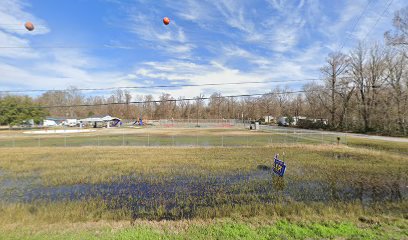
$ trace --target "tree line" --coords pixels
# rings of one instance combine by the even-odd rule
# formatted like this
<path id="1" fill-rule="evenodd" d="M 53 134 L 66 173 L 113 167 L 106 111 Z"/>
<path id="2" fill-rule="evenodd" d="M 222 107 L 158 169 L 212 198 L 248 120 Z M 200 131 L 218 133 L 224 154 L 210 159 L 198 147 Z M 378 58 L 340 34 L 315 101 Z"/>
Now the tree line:
<path id="1" fill-rule="evenodd" d="M 296 92 L 286 86 L 277 86 L 264 95 L 257 97 L 244 97 L 240 98 L 224 97 L 218 92 L 211 94 L 208 100 L 203 100 L 203 95 L 197 96 L 194 101 L 186 100 L 182 97 L 176 98 L 167 93 L 163 93 L 156 99 L 151 95 L 132 95 L 129 91 L 118 89 L 108 96 L 88 96 L 74 87 L 64 91 L 49 91 L 35 98 L 24 96 L 0 96 L 0 124 L 17 124 L 31 116 L 37 121 L 42 117 L 47 116 L 78 118 L 107 114 L 125 119 L 135 119 L 141 117 L 145 119 L 193 119 L 197 118 L 206 119 L 245 119 L 258 120 L 266 116 L 272 116 L 276 118 L 283 116 L 290 117 L 302 116 L 312 119 L 328 119 L 328 126 L 308 124 L 304 123 L 303 127 L 324 127 L 334 130 L 362 132 L 373 132 L 386 135 L 408 135 L 408 7 L 396 12 L 393 23 L 395 30 L 385 33 L 385 44 L 378 43 L 370 45 L 360 43 L 348 52 L 333 52 L 328 55 L 321 69 L 322 81 L 311 83 L 304 85 L 302 91 Z M 36 106 L 81 105 L 81 104 L 98 106 L 80 107 L 73 107 L 27 110 L 22 111 L 21 106 Z M 131 104 L 132 101 L 142 102 L 137 104 Z M 111 103 L 124 103 L 119 105 Z"/>

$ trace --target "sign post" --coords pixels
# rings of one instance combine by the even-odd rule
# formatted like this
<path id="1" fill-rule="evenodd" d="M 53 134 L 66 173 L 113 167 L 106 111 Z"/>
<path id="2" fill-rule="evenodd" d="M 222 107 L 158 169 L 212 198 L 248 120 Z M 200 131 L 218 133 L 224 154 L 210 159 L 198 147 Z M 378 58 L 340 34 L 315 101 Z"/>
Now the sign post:
<path id="1" fill-rule="evenodd" d="M 273 172 L 277 174 L 278 176 L 283 177 L 286 169 L 286 167 L 285 163 L 281 160 L 278 159 L 278 154 L 276 154 L 274 158 Z"/>

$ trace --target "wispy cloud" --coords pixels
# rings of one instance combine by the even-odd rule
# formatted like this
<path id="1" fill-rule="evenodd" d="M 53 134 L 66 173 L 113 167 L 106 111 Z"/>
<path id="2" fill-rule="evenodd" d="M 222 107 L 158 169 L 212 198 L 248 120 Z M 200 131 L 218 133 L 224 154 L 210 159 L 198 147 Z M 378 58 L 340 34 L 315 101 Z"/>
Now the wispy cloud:
<path id="1" fill-rule="evenodd" d="M 174 54 L 178 57 L 183 58 L 190 56 L 192 51 L 197 47 L 189 40 L 184 28 L 178 25 L 176 19 L 172 19 L 171 27 L 165 26 L 159 20 L 166 15 L 161 15 L 154 9 L 150 9 L 150 11 L 142 11 L 136 7 L 127 3 L 118 2 L 119 4 L 126 5 L 124 12 L 125 16 L 128 20 L 126 25 L 122 24 L 122 20 L 118 21 L 114 19 L 110 19 L 110 24 L 123 28 L 136 35 L 139 42 L 133 42 L 138 45 L 154 49 L 165 53 Z M 157 21 L 152 21 L 153 18 Z M 170 43 L 171 47 L 168 47 Z"/>
<path id="2" fill-rule="evenodd" d="M 235 0 L 218 1 L 214 0 L 157 1 L 141 0 L 109 0 L 99 1 L 95 4 L 104 4 L 109 14 L 102 17 L 101 26 L 97 31 L 89 33 L 90 39 L 84 40 L 84 45 L 93 45 L 93 37 L 105 30 L 107 38 L 95 43 L 101 49 L 73 48 L 52 48 L 53 42 L 68 42 L 72 38 L 63 35 L 62 31 L 54 33 L 42 18 L 52 21 L 52 16 L 36 16 L 28 0 L 3 0 L 0 6 L 0 46 L 20 46 L 25 48 L 0 48 L 0 84 L 5 88 L 64 88 L 72 85 L 80 87 L 103 87 L 189 83 L 194 84 L 315 78 L 319 76 L 319 69 L 330 50 L 335 50 L 346 39 L 346 50 L 366 35 L 386 6 L 386 1 L 374 1 L 361 19 L 353 34 L 351 29 L 356 19 L 367 4 L 367 0 L 326 1 L 312 0 L 259 0 L 255 1 Z M 135 89 L 134 94 L 148 93 L 159 94 L 164 91 L 180 96 L 196 96 L 201 93 L 208 94 L 214 91 L 230 94 L 256 92 L 265 92 L 277 84 L 266 84 L 174 88 L 170 89 Z M 384 31 L 391 27 L 392 12 L 405 4 L 403 0 L 395 0 L 390 9 L 372 32 L 373 39 L 381 39 Z M 34 22 L 38 28 L 33 32 L 24 31 L 23 23 L 28 20 Z M 33 47 L 33 42 L 37 44 L 40 40 L 51 48 L 45 50 Z M 173 22 L 168 26 L 164 26 L 161 21 L 164 16 L 169 16 Z M 81 38 L 77 36 L 75 45 L 81 46 Z M 76 4 L 82 4 L 82 0 L 72 0 Z M 301 87 L 301 83 L 291 85 L 295 88 Z M 97 21 L 90 12 L 88 18 Z M 37 0 L 35 4 L 46 4 Z M 93 0 L 86 3 L 93 4 Z"/>
<path id="3" fill-rule="evenodd" d="M 40 35 L 49 33 L 50 31 L 43 20 L 29 13 L 25 9 L 31 7 L 26 1 L 12 0 L 3 0 L 0 5 L 0 47 L 1 45 L 0 57 L 3 57 L 11 59 L 31 59 L 39 57 L 39 53 L 30 48 L 30 41 L 25 37 L 32 35 Z M 27 31 L 24 26 L 24 21 L 30 21 L 35 22 L 36 30 L 32 32 Z"/>
<path id="4" fill-rule="evenodd" d="M 25 10 L 26 8 L 31 7 L 27 1 L 15 0 L 2 0 L 0 7 L 0 30 L 10 33 L 21 35 L 36 35 L 45 34 L 49 32 L 50 30 L 42 19 L 36 17 Z M 36 31 L 29 32 L 24 28 L 24 24 L 26 21 L 30 21 L 34 23 L 36 27 Z"/>
<path id="5" fill-rule="evenodd" d="M 236 45 L 230 44 L 231 45 L 224 46 L 222 49 L 221 55 L 221 59 L 227 61 L 231 59 L 235 60 L 238 59 L 241 61 L 246 61 L 251 64 L 253 64 L 259 67 L 260 68 L 266 68 L 270 66 L 272 61 L 272 60 L 265 57 L 261 55 L 253 53 Z"/>
<path id="6" fill-rule="evenodd" d="M 240 1 L 228 0 L 222 1 L 213 1 L 216 8 L 221 14 L 224 20 L 229 26 L 250 34 L 255 31 L 255 25 L 252 18 L 249 18 L 248 13 L 245 7 L 244 2 Z"/>
<path id="7" fill-rule="evenodd" d="M 4 46 L 0 50 L 0 57 L 3 57 L 11 59 L 29 59 L 38 58 L 39 54 L 35 51 L 29 47 L 30 42 L 26 39 L 4 32 L 0 30 L 0 46 Z M 20 47 L 24 47 L 22 48 L 7 48 L 10 47 L 15 47 L 15 46 Z"/>
<path id="8" fill-rule="evenodd" d="M 340 45 L 344 45 L 345 47 L 343 51 L 355 46 L 360 41 L 366 40 L 368 42 L 383 41 L 383 33 L 390 27 L 394 12 L 406 5 L 406 1 L 402 0 L 384 1 L 354 0 L 347 0 L 341 6 L 343 7 L 337 7 L 332 16 L 327 16 L 326 18 L 325 25 L 320 25 L 319 30 L 327 35 L 326 45 L 334 51 L 338 50 Z"/>
<path id="9" fill-rule="evenodd" d="M 83 86 L 87 87 L 98 86 L 110 86 L 116 84 L 131 84 L 123 77 L 123 73 L 115 72 L 111 72 L 104 70 L 104 61 L 85 53 L 79 49 L 68 49 L 50 48 L 45 51 L 40 48 L 31 47 L 30 35 L 48 35 L 51 31 L 45 21 L 29 13 L 30 6 L 26 1 L 10 0 L 4 0 L 0 6 L 0 70 L 1 74 L 0 79 L 0 84 L 3 90 L 18 89 L 31 89 L 46 88 L 50 89 L 61 88 L 65 88 L 71 86 Z M 37 27 L 35 31 L 31 32 L 26 31 L 21 21 L 29 20 L 35 23 Z"/>

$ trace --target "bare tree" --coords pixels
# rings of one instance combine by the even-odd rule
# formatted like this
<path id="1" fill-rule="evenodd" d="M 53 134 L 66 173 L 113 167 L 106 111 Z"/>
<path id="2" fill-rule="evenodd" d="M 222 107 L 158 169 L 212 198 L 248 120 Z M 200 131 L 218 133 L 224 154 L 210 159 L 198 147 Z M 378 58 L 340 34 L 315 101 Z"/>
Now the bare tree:
<path id="1" fill-rule="evenodd" d="M 320 98 L 319 96 L 321 91 L 324 91 L 324 87 L 315 83 L 310 83 L 312 84 L 307 84 L 302 88 L 305 92 L 305 97 L 306 103 L 305 112 L 307 116 L 314 119 L 319 118 L 325 118 L 327 111 L 321 104 Z"/>
<path id="2" fill-rule="evenodd" d="M 339 122 L 338 127 L 348 130 L 347 117 L 350 101 L 352 98 L 354 94 L 355 90 L 355 86 L 352 82 L 350 77 L 346 76 L 339 79 L 339 85 L 336 89 L 336 93 L 340 96 L 341 101 L 340 108 L 338 116 L 339 116 Z"/>
<path id="3" fill-rule="evenodd" d="M 333 52 L 335 53 L 330 53 L 326 60 L 326 66 L 322 67 L 320 71 L 324 74 L 325 85 L 328 91 L 322 91 L 320 97 L 321 102 L 324 107 L 329 111 L 330 115 L 330 119 L 329 124 L 334 128 L 338 126 L 338 124 L 336 121 L 336 114 L 338 106 L 337 102 L 337 89 L 339 86 L 339 78 L 345 73 L 347 68 L 349 64 L 349 60 L 348 56 L 340 52 Z"/>
<path id="4" fill-rule="evenodd" d="M 363 127 L 365 132 L 371 130 L 372 124 L 372 115 L 376 109 L 378 103 L 377 98 L 378 89 L 380 88 L 384 80 L 385 62 L 384 64 L 385 55 L 383 49 L 376 45 L 370 48 L 368 55 L 367 53 L 367 49 L 360 43 L 358 47 L 351 53 L 351 65 L 352 77 L 357 89 L 357 96 L 359 100 L 359 108 L 361 116 L 363 120 Z"/>
<path id="5" fill-rule="evenodd" d="M 181 100 L 185 98 L 183 97 L 179 97 L 178 107 L 179 109 L 180 114 L 180 118 L 189 119 L 191 116 L 191 106 L 190 101 L 183 100 Z"/>
<path id="6" fill-rule="evenodd" d="M 352 51 L 351 56 L 351 64 L 352 76 L 358 90 L 358 94 L 359 104 L 358 108 L 363 119 L 364 123 L 364 130 L 367 131 L 369 130 L 369 120 L 370 114 L 367 106 L 369 101 L 367 96 L 370 92 L 372 88 L 366 88 L 367 84 L 367 80 L 365 68 L 367 51 L 364 46 L 360 43 L 358 47 Z"/>
<path id="7" fill-rule="evenodd" d="M 159 101 L 160 101 L 157 105 L 155 113 L 156 117 L 160 118 L 169 119 L 173 117 L 173 113 L 172 110 L 174 105 L 175 104 L 171 101 L 175 99 L 168 93 L 161 93 L 163 94 L 159 97 Z"/>
<path id="8" fill-rule="evenodd" d="M 273 101 L 277 102 L 276 103 L 276 115 L 278 116 L 282 116 L 290 114 L 289 108 L 288 104 L 290 99 L 289 92 L 288 94 L 289 90 L 288 87 L 280 88 L 278 85 L 272 92 Z"/>
<path id="9" fill-rule="evenodd" d="M 146 119 L 153 119 L 154 116 L 153 115 L 155 111 L 155 106 L 153 102 L 154 101 L 154 97 L 151 95 L 148 95 L 144 96 L 144 101 L 143 106 L 142 106 L 145 118 Z"/>
<path id="10" fill-rule="evenodd" d="M 388 44 L 393 45 L 403 45 L 408 46 L 408 6 L 396 12 L 395 13 L 393 23 L 395 30 L 394 32 L 390 31 L 388 31 L 384 34 L 386 40 Z"/>
<path id="11" fill-rule="evenodd" d="M 196 112 L 195 117 L 197 121 L 197 126 L 199 126 L 199 118 L 204 118 L 205 114 L 203 113 L 205 112 L 204 105 L 204 99 L 203 101 L 204 95 L 202 94 L 198 95 L 200 96 L 195 97 L 195 101 L 196 103 L 194 107 L 195 107 L 194 111 Z"/>
<path id="12" fill-rule="evenodd" d="M 408 71 L 407 66 L 408 62 L 406 58 L 400 53 L 395 51 L 390 50 L 386 57 L 387 76 L 386 81 L 390 87 L 391 91 L 391 98 L 394 104 L 391 104 L 396 107 L 396 112 L 397 122 L 400 131 L 405 135 L 407 134 L 407 128 L 405 120 L 406 113 L 404 107 L 406 108 L 406 105 L 404 104 L 404 100 L 407 94 L 407 89 L 404 85 L 404 79 L 406 82 L 407 73 Z"/>
<path id="13" fill-rule="evenodd" d="M 260 105 L 260 109 L 262 116 L 271 116 L 273 113 L 273 99 L 271 91 L 270 94 L 267 94 L 261 97 L 259 100 Z"/>
<path id="14" fill-rule="evenodd" d="M 210 97 L 208 105 L 210 117 L 213 118 L 218 119 L 222 118 L 222 105 L 224 101 L 223 97 L 222 97 L 221 93 L 214 92 Z"/>

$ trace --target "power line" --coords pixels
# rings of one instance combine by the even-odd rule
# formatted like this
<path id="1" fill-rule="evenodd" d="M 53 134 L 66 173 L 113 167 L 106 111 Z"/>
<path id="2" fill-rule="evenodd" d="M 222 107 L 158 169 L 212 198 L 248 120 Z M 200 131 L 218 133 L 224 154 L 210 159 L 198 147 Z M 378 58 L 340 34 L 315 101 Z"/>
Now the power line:
<path id="1" fill-rule="evenodd" d="M 118 102 L 91 104 L 64 105 L 41 106 L 21 107 L 18 109 L 42 109 L 63 108 L 86 107 L 108 106 L 113 105 L 123 105 L 136 104 L 157 103 L 170 102 L 193 101 L 198 101 L 213 99 L 235 98 L 250 97 L 257 97 L 271 95 L 278 95 L 291 94 L 304 93 L 313 92 L 332 89 L 330 88 L 321 88 L 313 90 L 302 90 L 292 91 L 276 92 L 260 93 L 248 94 L 234 95 L 205 97 L 183 98 L 174 99 L 158 100 L 138 101 Z M 6 109 L 11 107 L 5 106 L 0 106 L 0 108 Z"/>
<path id="2" fill-rule="evenodd" d="M 373 26 L 367 33 L 363 40 L 363 42 L 365 42 L 367 38 L 372 32 L 377 25 L 381 19 L 383 17 L 390 7 L 394 0 L 390 0 L 387 5 L 385 9 L 382 13 L 377 19 L 374 25 Z"/>
<path id="3" fill-rule="evenodd" d="M 214 86 L 231 85 L 252 84 L 275 83 L 296 82 L 319 81 L 322 79 L 318 78 L 308 78 L 306 79 L 299 79 L 277 80 L 255 81 L 236 82 L 222 83 L 193 84 L 186 84 L 164 85 L 160 85 L 138 86 L 125 86 L 117 87 L 95 88 L 82 88 L 77 89 L 75 88 L 71 90 L 84 91 L 102 91 L 122 89 L 140 89 L 163 88 L 168 88 L 189 87 L 193 87 Z M 25 90 L 4 90 L 0 91 L 0 93 L 15 93 L 36 92 L 63 92 L 70 91 L 70 89 L 27 89 Z"/>
<path id="4" fill-rule="evenodd" d="M 367 33 L 363 40 L 363 42 L 365 42 L 367 38 L 371 33 L 378 23 L 385 13 L 385 11 L 386 13 L 393 2 L 393 0 L 390 0 L 388 3 L 388 4 L 386 8 L 383 12 L 377 19 L 374 25 Z M 351 65 L 351 62 L 348 62 L 346 66 L 346 68 Z M 366 7 L 363 12 L 364 12 L 367 7 L 368 9 L 368 5 L 372 2 L 369 2 L 369 3 Z M 341 50 L 344 46 L 344 43 L 341 48 Z"/>
<path id="5" fill-rule="evenodd" d="M 117 46 L 109 44 L 103 44 L 105 45 L 95 46 L 0 46 L 0 49 L 110 49 L 108 48 L 117 49 L 134 49 L 137 47 L 127 46 L 117 45 Z"/>
<path id="6" fill-rule="evenodd" d="M 205 97 L 183 98 L 176 99 L 156 100 L 141 101 L 119 102 L 91 104 L 87 104 L 67 105 L 60 105 L 44 106 L 40 106 L 22 107 L 18 109 L 42 109 L 61 108 L 84 107 L 95 107 L 99 106 L 120 105 L 136 104 L 155 103 L 171 102 L 190 101 L 198 101 L 213 99 L 231 98 L 252 97 L 270 95 L 274 95 L 291 94 L 308 92 L 319 91 L 317 90 L 300 90 L 298 91 L 292 91 L 273 93 L 274 92 L 266 93 L 245 94 L 237 95 L 220 96 L 210 97 Z M 10 108 L 5 106 L 0 108 Z"/>
<path id="7" fill-rule="evenodd" d="M 370 5 L 373 1 L 374 0 L 370 0 L 365 7 L 361 13 L 353 26 L 351 31 L 350 34 L 353 34 L 356 29 L 356 28 L 366 11 Z M 346 41 L 344 40 L 342 43 L 339 51 L 341 51 L 344 47 Z"/>

